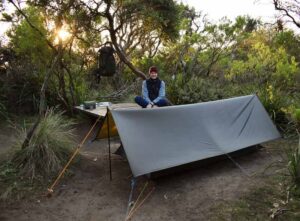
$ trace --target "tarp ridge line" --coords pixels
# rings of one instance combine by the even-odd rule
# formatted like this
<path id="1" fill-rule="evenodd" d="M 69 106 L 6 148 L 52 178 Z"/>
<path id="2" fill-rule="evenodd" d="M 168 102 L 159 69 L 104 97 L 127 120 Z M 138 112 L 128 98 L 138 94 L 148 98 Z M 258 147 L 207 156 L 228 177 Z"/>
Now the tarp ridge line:
<path id="1" fill-rule="evenodd" d="M 237 121 L 235 120 L 239 120 L 238 119 L 249 105 L 252 101 L 254 99 L 255 95 L 253 95 L 253 96 L 242 109 L 238 114 L 236 118 L 232 121 L 231 125 L 232 125 Z"/>
<path id="2" fill-rule="evenodd" d="M 254 109 L 255 105 L 252 105 L 252 107 L 250 113 L 249 113 L 245 122 L 240 132 L 239 133 L 238 137 L 241 135 L 247 124 L 251 116 Z"/>

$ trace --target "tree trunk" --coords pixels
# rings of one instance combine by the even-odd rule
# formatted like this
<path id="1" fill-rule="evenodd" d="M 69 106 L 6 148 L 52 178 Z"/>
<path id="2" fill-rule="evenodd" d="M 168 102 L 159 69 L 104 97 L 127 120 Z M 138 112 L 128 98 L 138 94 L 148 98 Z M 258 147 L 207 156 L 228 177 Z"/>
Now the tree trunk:
<path id="1" fill-rule="evenodd" d="M 39 115 L 35 122 L 26 135 L 25 139 L 22 145 L 22 149 L 26 148 L 28 145 L 36 129 L 45 113 L 46 109 L 46 99 L 45 94 L 49 79 L 50 79 L 51 73 L 53 73 L 53 71 L 55 67 L 58 62 L 60 56 L 58 53 L 55 58 L 54 58 L 50 67 L 47 71 L 45 76 L 43 84 L 41 88 L 40 94 L 39 109 Z"/>
<path id="2" fill-rule="evenodd" d="M 105 13 L 107 20 L 108 18 L 109 26 L 109 31 L 111 40 L 119 57 L 134 73 L 139 77 L 145 80 L 146 79 L 146 75 L 135 67 L 127 58 L 125 54 L 120 48 L 117 41 L 116 34 L 114 27 L 114 23 L 112 15 L 110 13 L 111 1 L 107 1 L 107 7 Z"/>

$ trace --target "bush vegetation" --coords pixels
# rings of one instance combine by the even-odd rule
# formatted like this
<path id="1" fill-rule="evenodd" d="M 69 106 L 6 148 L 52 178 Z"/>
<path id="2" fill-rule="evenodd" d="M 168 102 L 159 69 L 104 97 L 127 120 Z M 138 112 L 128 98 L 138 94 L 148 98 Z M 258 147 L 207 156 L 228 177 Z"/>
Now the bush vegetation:
<path id="1" fill-rule="evenodd" d="M 256 93 L 285 138 L 295 137 L 300 128 L 300 36 L 279 22 L 275 25 L 265 24 L 261 21 L 247 16 L 241 16 L 232 21 L 225 18 L 216 23 L 208 22 L 200 13 L 175 1 L 160 0 L 158 1 L 144 1 L 136 6 L 135 1 L 104 1 L 94 2 L 95 9 L 81 1 L 71 1 L 70 4 L 58 3 L 54 6 L 49 0 L 38 4 L 34 1 L 24 7 L 23 12 L 3 13 L 3 20 L 10 22 L 11 27 L 7 34 L 7 43 L 0 42 L 0 118 L 5 119 L 8 113 L 37 115 L 40 110 L 38 105 L 42 97 L 41 88 L 45 89 L 46 107 L 59 106 L 60 110 L 69 115 L 73 115 L 73 106 L 78 105 L 86 100 L 111 101 L 117 102 L 132 101 L 134 96 L 140 93 L 140 82 L 135 67 L 147 74 L 149 66 L 154 65 L 158 66 L 160 78 L 166 81 L 168 98 L 175 104 L 185 104 L 208 101 Z M 1 180 L 7 183 L 10 176 L 16 181 L 20 175 L 28 180 L 46 180 L 58 171 L 65 161 L 72 143 L 72 123 L 64 120 L 61 111 L 57 114 L 50 108 L 38 126 L 26 149 L 20 149 L 25 137 L 26 129 L 20 130 L 16 152 L 11 161 L 3 166 L 0 175 Z M 101 77 L 100 83 L 97 83 L 94 69 L 97 65 L 97 50 L 106 43 L 113 44 L 114 49 L 121 49 L 125 58 L 116 53 L 117 73 L 111 78 Z M 299 186 L 299 147 L 289 151 L 289 163 L 287 167 L 291 173 L 295 183 Z M 61 28 L 70 33 L 69 39 L 63 39 L 56 35 Z M 17 188 L 19 182 L 12 182 L 9 186 L 10 192 Z M 97 11 L 106 7 L 112 7 L 104 13 Z M 115 27 L 107 25 L 112 17 Z"/>
<path id="2" fill-rule="evenodd" d="M 6 199 L 10 198 L 19 197 L 22 192 L 27 192 L 31 189 L 34 189 L 38 186 L 43 187 L 51 181 L 52 177 L 57 175 L 69 158 L 71 154 L 72 147 L 74 147 L 74 136 L 72 127 L 74 124 L 69 120 L 65 119 L 62 112 L 55 113 L 54 109 L 49 109 L 35 131 L 27 147 L 22 149 L 22 144 L 25 138 L 28 125 L 25 125 L 17 131 L 19 131 L 18 138 L 16 139 L 15 150 L 11 155 L 9 160 L 1 163 L 1 167 L 0 180 L 2 185 L 0 193 L 2 199 Z"/>
<path id="3" fill-rule="evenodd" d="M 13 157 L 11 162 L 20 173 L 20 175 L 33 179 L 38 177 L 47 178 L 52 175 L 58 173 L 68 158 L 69 157 L 71 148 L 74 147 L 74 136 L 72 127 L 73 123 L 69 120 L 68 121 L 63 118 L 62 113 L 55 113 L 53 109 L 49 109 L 35 131 L 27 147 L 22 149 L 23 142 L 27 133 L 26 129 L 22 128 L 19 135 L 18 142 L 16 145 L 17 150 Z"/>

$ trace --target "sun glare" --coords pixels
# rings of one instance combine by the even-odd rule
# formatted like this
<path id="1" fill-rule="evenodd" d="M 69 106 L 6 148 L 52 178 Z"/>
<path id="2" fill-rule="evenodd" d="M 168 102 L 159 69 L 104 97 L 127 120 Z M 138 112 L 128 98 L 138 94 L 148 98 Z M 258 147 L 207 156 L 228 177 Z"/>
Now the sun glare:
<path id="1" fill-rule="evenodd" d="M 62 29 L 58 31 L 58 37 L 62 39 L 64 41 L 70 37 L 70 33 L 64 29 Z"/>

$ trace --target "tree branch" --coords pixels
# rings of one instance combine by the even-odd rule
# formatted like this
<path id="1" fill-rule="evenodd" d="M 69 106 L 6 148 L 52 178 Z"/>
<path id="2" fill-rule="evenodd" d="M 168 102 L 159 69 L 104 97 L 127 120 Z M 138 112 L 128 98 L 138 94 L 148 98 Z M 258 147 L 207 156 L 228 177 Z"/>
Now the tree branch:
<path id="1" fill-rule="evenodd" d="M 142 72 L 140 71 L 136 68 L 134 66 L 127 58 L 125 54 L 119 47 L 118 42 L 117 44 L 116 33 L 114 27 L 114 23 L 112 15 L 110 13 L 111 2 L 110 0 L 106 0 L 107 6 L 106 10 L 105 11 L 106 18 L 108 19 L 109 25 L 109 31 L 111 39 L 112 42 L 118 55 L 123 62 L 139 77 L 143 78 L 141 79 L 146 79 L 146 75 Z"/>
<path id="2" fill-rule="evenodd" d="M 296 21 L 296 20 L 292 14 L 291 16 L 291 14 L 288 10 L 286 6 L 286 8 L 283 6 L 279 4 L 282 3 L 278 0 L 273 0 L 274 5 L 276 10 L 284 12 L 285 16 L 289 17 L 295 25 L 299 28 L 300 28 L 300 22 Z M 299 2 L 297 1 L 295 2 L 299 4 Z M 300 6 L 299 9 L 298 14 L 300 10 Z M 289 10 L 292 11 L 294 10 Z M 299 17 L 299 14 L 298 15 Z"/>
<path id="3" fill-rule="evenodd" d="M 21 15 L 23 15 L 23 16 L 27 22 L 30 26 L 32 28 L 39 33 L 40 36 L 45 40 L 49 47 L 55 51 L 57 54 L 57 50 L 53 45 L 46 37 L 38 28 L 33 25 L 25 13 L 15 4 L 13 0 L 8 0 L 10 3 L 14 5 L 14 6 Z"/>

